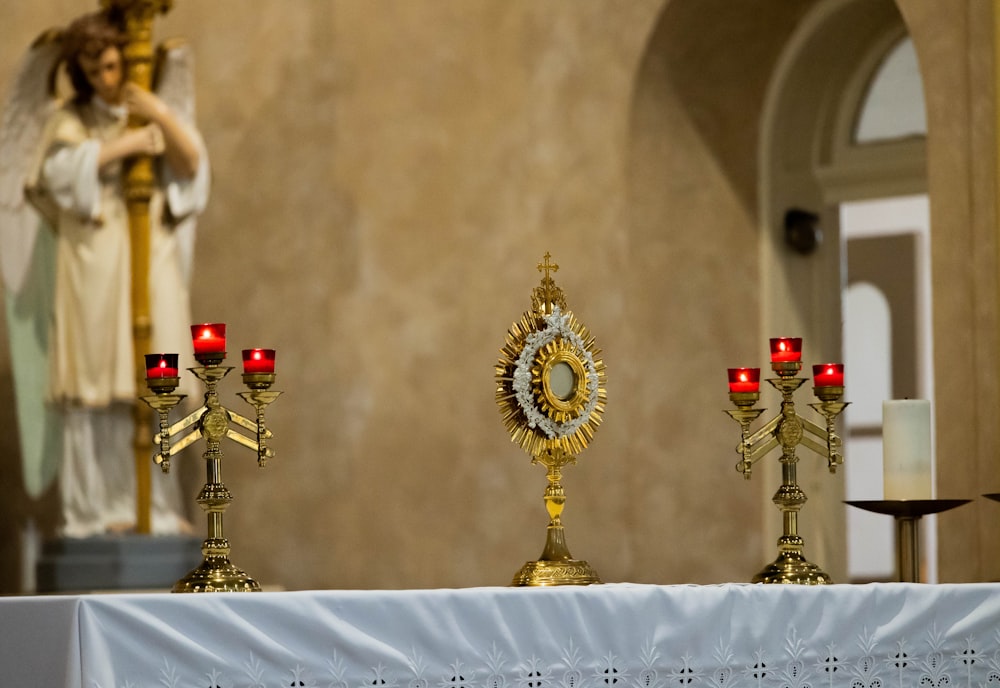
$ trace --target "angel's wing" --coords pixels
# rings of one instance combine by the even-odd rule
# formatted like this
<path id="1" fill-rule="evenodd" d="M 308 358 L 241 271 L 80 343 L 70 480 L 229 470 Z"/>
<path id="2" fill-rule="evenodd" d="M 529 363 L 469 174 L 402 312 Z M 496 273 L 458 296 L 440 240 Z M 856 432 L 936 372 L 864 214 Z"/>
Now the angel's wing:
<path id="1" fill-rule="evenodd" d="M 194 79 L 194 56 L 190 45 L 182 39 L 170 39 L 159 45 L 153 82 L 153 89 L 162 100 L 190 130 L 199 145 L 201 162 L 195 183 L 203 187 L 205 191 L 199 196 L 208 199 L 209 176 L 207 151 L 196 126 Z M 175 226 L 175 230 L 185 278 L 190 281 L 193 265 L 196 222 L 197 216 L 204 209 L 202 205 L 193 209 Z"/>
<path id="2" fill-rule="evenodd" d="M 48 323 L 51 315 L 54 285 L 55 241 L 51 232 L 40 231 L 41 217 L 25 196 L 25 185 L 38 161 L 39 149 L 46 124 L 55 106 L 54 81 L 60 55 L 59 32 L 50 30 L 38 38 L 22 60 L 5 101 L 0 119 L 0 272 L 3 281 L 7 327 L 14 378 L 18 427 L 21 444 L 22 473 L 27 494 L 38 498 L 55 477 L 61 460 L 59 418 L 46 404 Z"/>
<path id="3" fill-rule="evenodd" d="M 58 30 L 50 30 L 41 35 L 33 44 L 22 60 L 4 103 L 0 120 L 0 187 L 0 271 L 5 289 L 17 293 L 22 287 L 29 268 L 39 227 L 38 215 L 25 196 L 25 185 L 37 160 L 38 150 L 46 123 L 56 105 L 53 93 L 54 76 L 61 50 Z"/>
<path id="4" fill-rule="evenodd" d="M 176 38 L 165 41 L 158 46 L 153 88 L 162 101 L 177 114 L 185 124 L 193 127 L 195 122 L 194 61 L 192 49 L 186 41 Z"/>

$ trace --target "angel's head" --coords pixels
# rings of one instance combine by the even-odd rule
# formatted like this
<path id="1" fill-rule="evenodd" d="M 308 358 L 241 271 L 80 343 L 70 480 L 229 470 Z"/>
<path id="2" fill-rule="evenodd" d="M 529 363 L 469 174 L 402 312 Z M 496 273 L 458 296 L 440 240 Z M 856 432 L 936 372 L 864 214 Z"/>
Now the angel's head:
<path id="1" fill-rule="evenodd" d="M 125 71 L 123 48 L 126 42 L 125 34 L 106 12 L 96 12 L 81 16 L 69 25 L 63 34 L 63 55 L 69 77 L 75 91 L 76 101 L 87 102 L 96 94 L 110 104 L 118 104 L 121 99 Z"/>

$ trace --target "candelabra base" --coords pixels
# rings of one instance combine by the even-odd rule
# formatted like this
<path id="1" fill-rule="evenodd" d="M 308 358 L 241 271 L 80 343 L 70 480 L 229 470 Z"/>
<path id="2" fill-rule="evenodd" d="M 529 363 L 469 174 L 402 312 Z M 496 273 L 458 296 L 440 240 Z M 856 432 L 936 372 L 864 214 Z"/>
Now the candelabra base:
<path id="1" fill-rule="evenodd" d="M 260 584 L 230 562 L 227 556 L 210 556 L 205 558 L 201 564 L 175 583 L 171 591 L 175 593 L 226 592 L 261 592 Z"/>
<path id="2" fill-rule="evenodd" d="M 544 586 L 600 584 L 602 582 L 595 571 L 586 561 L 569 559 L 556 561 L 543 559 L 527 562 L 513 578 L 511 586 Z"/>
<path id="3" fill-rule="evenodd" d="M 798 552 L 781 552 L 776 560 L 767 566 L 752 578 L 752 583 L 779 584 L 820 585 L 832 584 L 832 579 L 816 565 L 809 562 Z"/>

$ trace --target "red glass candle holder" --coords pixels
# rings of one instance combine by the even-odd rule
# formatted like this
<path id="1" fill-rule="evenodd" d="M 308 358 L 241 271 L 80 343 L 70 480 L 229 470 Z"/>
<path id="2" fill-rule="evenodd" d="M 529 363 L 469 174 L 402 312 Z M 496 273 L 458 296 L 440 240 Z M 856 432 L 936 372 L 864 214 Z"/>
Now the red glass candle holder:
<path id="1" fill-rule="evenodd" d="M 225 358 L 226 348 L 226 325 L 221 323 L 205 323 L 191 326 L 191 332 L 195 358 L 203 364 L 217 364 Z"/>
<path id="2" fill-rule="evenodd" d="M 144 355 L 145 362 L 147 386 L 154 392 L 158 394 L 169 394 L 179 385 L 178 354 L 174 353 L 154 353 Z"/>
<path id="3" fill-rule="evenodd" d="M 837 363 L 827 363 L 823 364 L 813 365 L 813 375 L 815 387 L 844 387 L 844 365 Z"/>
<path id="4" fill-rule="evenodd" d="M 151 379 L 178 377 L 178 354 L 174 353 L 162 353 L 160 354 L 145 354 L 146 378 Z"/>
<path id="5" fill-rule="evenodd" d="M 772 363 L 779 363 L 800 362 L 802 354 L 802 338 L 796 338 L 780 337 L 780 338 L 770 338 L 770 357 Z"/>
<path id="6" fill-rule="evenodd" d="M 244 374 L 274 373 L 275 369 L 275 349 L 246 349 L 242 350 L 243 368 Z"/>
<path id="7" fill-rule="evenodd" d="M 760 368 L 729 368 L 728 373 L 729 393 L 754 393 L 759 392 Z"/>

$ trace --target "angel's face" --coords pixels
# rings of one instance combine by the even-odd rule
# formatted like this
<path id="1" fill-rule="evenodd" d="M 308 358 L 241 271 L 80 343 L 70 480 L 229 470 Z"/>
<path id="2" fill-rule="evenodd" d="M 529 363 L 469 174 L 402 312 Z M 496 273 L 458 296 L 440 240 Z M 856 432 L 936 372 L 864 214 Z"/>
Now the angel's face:
<path id="1" fill-rule="evenodd" d="M 122 96 L 123 74 L 123 62 L 121 53 L 117 47 L 111 46 L 106 48 L 96 56 L 80 55 L 79 62 L 84 74 L 98 96 L 108 103 L 114 105 L 120 104 Z"/>

